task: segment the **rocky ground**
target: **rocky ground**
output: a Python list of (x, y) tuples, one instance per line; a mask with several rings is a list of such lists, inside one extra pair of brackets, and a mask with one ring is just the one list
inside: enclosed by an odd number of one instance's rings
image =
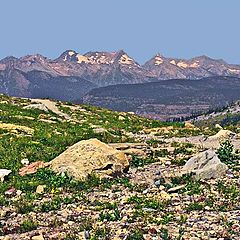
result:
[[(163, 125), (159, 122), (140, 118), (130, 114), (118, 113), (87, 106), (79, 106), (64, 104), (59, 102), (46, 105), (41, 101), (33, 102), (26, 99), (16, 99), (3, 96), (0, 103), (0, 169), (10, 170), (3, 178), (0, 184), (0, 239), (33, 239), (37, 240), (48, 239), (112, 239), (116, 240), (161, 239), (240, 239), (240, 194), (239, 125), (227, 126), (223, 129), (209, 128), (198, 128), (189, 123)], [(87, 169), (92, 169), (90, 174), (78, 179), (80, 175), (68, 176), (75, 173), (72, 169), (74, 158), (80, 173), (86, 173)], [(85, 139), (92, 139), (84, 147), (74, 144)], [(228, 146), (234, 146), (228, 151), (229, 155), (217, 154), (221, 148), (225, 151)], [(109, 145), (96, 142), (93, 138), (101, 140)], [(228, 138), (230, 145), (221, 145)], [(53, 162), (59, 164), (57, 168), (53, 167)], [(84, 168), (78, 164), (85, 162)], [(64, 167), (66, 173), (60, 173)], [(49, 106), (53, 107), (54, 111), (49, 110)], [(64, 113), (59, 115), (58, 111)]]

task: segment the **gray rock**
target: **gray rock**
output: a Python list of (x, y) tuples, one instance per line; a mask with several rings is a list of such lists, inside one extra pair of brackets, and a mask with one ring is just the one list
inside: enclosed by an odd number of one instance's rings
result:
[(207, 150), (196, 155), (189, 159), (183, 168), (182, 173), (194, 173), (196, 179), (205, 179), (218, 178), (224, 175), (226, 172), (228, 168), (226, 164), (222, 163), (215, 152), (215, 151), (211, 150)]
[(157, 186), (160, 186), (161, 184), (161, 180), (158, 180), (153, 183)]

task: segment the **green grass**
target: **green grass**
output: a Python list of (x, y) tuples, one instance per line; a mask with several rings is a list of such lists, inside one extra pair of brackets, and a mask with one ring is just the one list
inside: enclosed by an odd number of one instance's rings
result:
[[(146, 127), (148, 128), (170, 125), (170, 123), (164, 123), (154, 120), (147, 119), (128, 114), (122, 114), (105, 109), (84, 105), (80, 107), (86, 111), (72, 111), (70, 108), (62, 107), (62, 110), (73, 116), (76, 121), (86, 120), (80, 123), (66, 121), (50, 111), (46, 113), (42, 111), (34, 109), (23, 109), (24, 105), (31, 104), (29, 100), (8, 97), (0, 94), (0, 109), (1, 115), (0, 122), (24, 126), (34, 129), (34, 133), (30, 136), (23, 133), (15, 134), (5, 129), (0, 129), (0, 168), (12, 169), (12, 173), (9, 177), (0, 187), (0, 194), (3, 194), (8, 188), (14, 187), (25, 192), (34, 192), (39, 184), (47, 184), (47, 188), (57, 188), (66, 185), (71, 185), (69, 179), (65, 179), (57, 176), (48, 170), (39, 171), (39, 173), (30, 176), (20, 177), (18, 174), (19, 169), (22, 167), (21, 160), (26, 157), (30, 162), (41, 161), (49, 162), (73, 144), (81, 140), (92, 138), (97, 138), (102, 141), (107, 142), (121, 142), (123, 136), (127, 139), (123, 132), (137, 132)], [(107, 130), (107, 134), (95, 134), (91, 125), (98, 125)], [(57, 123), (53, 124), (39, 121), (40, 118), (48, 119), (52, 119)], [(76, 188), (84, 188), (83, 184), (79, 184)], [(120, 115), (124, 116), (124, 120), (119, 120)], [(31, 117), (31, 119), (25, 117)], [(174, 125), (178, 125), (176, 122)]]

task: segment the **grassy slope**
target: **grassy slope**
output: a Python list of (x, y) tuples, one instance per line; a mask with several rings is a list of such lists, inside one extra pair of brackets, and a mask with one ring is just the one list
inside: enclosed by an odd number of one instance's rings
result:
[[(83, 139), (96, 138), (105, 142), (120, 142), (130, 140), (124, 134), (124, 132), (137, 132), (145, 128), (159, 127), (166, 125), (182, 125), (176, 123), (172, 124), (168, 123), (163, 123), (153, 120), (141, 118), (133, 115), (114, 112), (107, 110), (85, 105), (71, 110), (72, 105), (66, 106), (59, 102), (59, 108), (69, 114), (74, 119), (71, 121), (66, 121), (55, 114), (51, 112), (46, 112), (38, 110), (23, 109), (24, 106), (30, 104), (30, 100), (15, 98), (10, 98), (2, 95), (0, 98), (0, 123), (9, 123), (28, 127), (34, 130), (34, 134), (30, 135), (20, 131), (11, 131), (0, 128), (0, 169), (5, 168), (13, 171), (9, 180), (0, 185), (0, 192), (1, 194), (9, 188), (14, 187), (23, 190), (28, 187), (33, 190), (39, 183), (37, 179), (31, 177), (31, 186), (29, 186), (29, 179), (18, 176), (18, 170), (22, 167), (21, 160), (27, 157), (31, 163), (39, 160), (48, 162), (65, 150), (66, 148)], [(108, 130), (104, 133), (94, 133), (94, 127), (99, 127)], [(53, 120), (55, 123), (42, 122), (41, 119)], [(121, 114), (124, 120), (118, 119)]]
[[(135, 141), (128, 133), (138, 133), (144, 130), (166, 126), (173, 125), (173, 129), (165, 137), (207, 134), (214, 134), (215, 129), (199, 129), (193, 130), (185, 128), (183, 123), (164, 123), (124, 113), (120, 113), (85, 105), (79, 106), (58, 102), (59, 109), (71, 116), (71, 120), (67, 121), (51, 112), (47, 113), (39, 110), (25, 110), (24, 106), (30, 104), (30, 100), (15, 98), (9, 98), (0, 94), (0, 126), (4, 123), (13, 124), (28, 127), (35, 131), (32, 135), (27, 134), (24, 129), (14, 130), (0, 129), (0, 168), (6, 168), (14, 171), (5, 182), (0, 185), (0, 214), (2, 208), (9, 211), (0, 223), (0, 235), (30, 233), (36, 229), (38, 230), (46, 226), (50, 235), (53, 230), (63, 231), (65, 235), (64, 239), (78, 239), (79, 233), (85, 230), (91, 230), (91, 240), (104, 239), (112, 239), (119, 227), (124, 225), (126, 220), (130, 224), (127, 230), (128, 239), (144, 239), (142, 234), (148, 231), (147, 226), (154, 224), (159, 229), (162, 239), (168, 239), (167, 225), (176, 224), (177, 236), (181, 237), (184, 233), (192, 230), (188, 221), (193, 213), (201, 213), (205, 207), (211, 208), (215, 211), (223, 213), (236, 209), (239, 201), (239, 186), (234, 181), (225, 179), (209, 185), (205, 182), (193, 181), (189, 178), (172, 179), (166, 183), (160, 178), (166, 189), (183, 184), (187, 184), (180, 194), (182, 212), (179, 216), (178, 210), (174, 209), (171, 201), (166, 201), (159, 197), (150, 186), (148, 195), (142, 193), (147, 187), (140, 184), (133, 183), (125, 177), (109, 180), (99, 180), (95, 175), (91, 176), (84, 182), (76, 181), (65, 176), (58, 176), (48, 169), (39, 170), (36, 174), (20, 177), (18, 171), (22, 167), (21, 160), (27, 157), (31, 163), (40, 160), (48, 162), (61, 153), (69, 146), (83, 139), (97, 138), (105, 142), (122, 142)], [(220, 223), (227, 231), (226, 236), (235, 236), (237, 231), (231, 228), (235, 222), (227, 218)], [(74, 225), (64, 227), (59, 215), (59, 211), (68, 211), (67, 223), (71, 219)], [(4, 192), (13, 187), (22, 191), (22, 195), (15, 197), (5, 197)], [(178, 149), (180, 155), (188, 150), (176, 143), (174, 153), (179, 159)], [(36, 187), (41, 184), (47, 185), (44, 194), (36, 194)], [(133, 168), (142, 167), (142, 159), (133, 158)], [(84, 209), (93, 211), (96, 217), (84, 215)], [(75, 212), (78, 208), (82, 217), (71, 215), (71, 211)], [(109, 197), (119, 193), (120, 197), (114, 200)], [(96, 133), (95, 128), (106, 130), (101, 133)], [(127, 211), (130, 211), (128, 219), (123, 219)], [(126, 199), (124, 203), (120, 200), (123, 193)], [(152, 140), (149, 145), (161, 144)], [(199, 202), (200, 197), (205, 199), (205, 203)], [(154, 209), (150, 213), (145, 209)], [(107, 193), (108, 199), (103, 198)], [(213, 190), (219, 194), (212, 194)], [(148, 172), (143, 170), (142, 174)], [(37, 214), (37, 218), (32, 217)]]

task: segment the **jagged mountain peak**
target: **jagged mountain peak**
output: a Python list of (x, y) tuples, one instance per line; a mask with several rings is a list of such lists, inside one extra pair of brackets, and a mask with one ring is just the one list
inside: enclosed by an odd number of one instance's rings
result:
[(78, 53), (76, 51), (72, 50), (68, 50), (64, 51), (57, 59), (54, 60), (57, 61), (75, 61), (75, 58)]
[(18, 59), (20, 61), (28, 62), (32, 64), (37, 63), (44, 63), (49, 61), (50, 60), (46, 57), (40, 54), (35, 54), (31, 55), (27, 55)]
[(18, 60), (19, 59), (13, 56), (9, 56), (9, 57), (4, 58), (1, 60), (0, 61), (0, 70), (5, 70), (7, 68), (12, 68), (14, 65)]
[(166, 61), (166, 59), (162, 54), (158, 53), (153, 57), (153, 60), (155, 65), (159, 65), (165, 62), (163, 61)]
[(82, 63), (96, 65), (104, 64), (109, 65), (116, 64), (138, 66), (140, 65), (124, 51), (120, 50), (115, 52), (97, 51), (91, 51), (84, 54), (80, 54), (73, 50), (67, 50), (58, 57), (55, 61), (72, 62), (78, 63), (80, 64)]
[(139, 65), (133, 58), (129, 57), (129, 56), (125, 51), (121, 50), (113, 52), (104, 52), (106, 51), (100, 52), (89, 52), (83, 55), (88, 58), (90, 64), (105, 64), (110, 65), (114, 64), (129, 65)]
[(116, 51), (116, 58), (115, 58), (118, 63), (125, 65), (139, 65), (135, 60), (128, 55), (125, 51), (121, 50), (120, 49), (117, 53)]

